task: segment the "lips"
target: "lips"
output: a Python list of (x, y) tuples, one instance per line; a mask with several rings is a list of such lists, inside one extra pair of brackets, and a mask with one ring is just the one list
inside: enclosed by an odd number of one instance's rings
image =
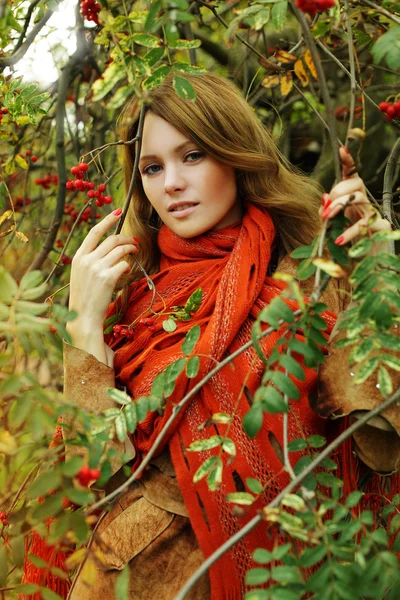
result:
[(181, 202), (179, 203), (172, 203), (168, 209), (168, 212), (179, 212), (193, 207), (198, 205), (198, 203)]

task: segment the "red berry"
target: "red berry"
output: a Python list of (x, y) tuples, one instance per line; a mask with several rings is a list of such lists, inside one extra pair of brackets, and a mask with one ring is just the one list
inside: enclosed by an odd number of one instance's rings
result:
[(31, 150), (28, 150), (25, 152), (26, 156), (31, 156), (32, 152), (31, 154)]
[(88, 182), (88, 189), (94, 189), (95, 185), (93, 182)]
[(55, 327), (54, 326), (50, 326), (49, 329), (51, 333), (55, 334), (57, 331)]
[(393, 106), (394, 106), (394, 107), (396, 114), (397, 117), (400, 117), (400, 101), (396, 101)]
[(393, 104), (389, 104), (388, 108), (387, 106), (386, 114), (391, 116), (395, 116), (396, 112), (396, 110)]
[(89, 190), (87, 193), (87, 197), (89, 198), (93, 198), (97, 197), (97, 192), (93, 190)]
[(112, 197), (113, 196), (106, 196), (104, 199), (104, 203), (107, 204), (111, 204), (113, 200)]
[(56, 242), (56, 247), (61, 248), (63, 247), (63, 243), (61, 239), (57, 239)]
[(7, 108), (2, 108), (2, 114), (6, 114), (5, 115), (9, 113), (7, 112), (9, 112)]
[(104, 192), (106, 188), (106, 185), (104, 184), (99, 184), (97, 188), (100, 193)]
[(85, 487), (88, 485), (91, 480), (91, 468), (90, 470), (88, 466), (83, 466), (78, 472), (76, 476), (76, 477), (81, 485)]
[(88, 170), (88, 164), (84, 162), (80, 163), (78, 165), (79, 170), (85, 172)]
[(63, 255), (62, 259), (62, 263), (65, 265), (71, 264), (73, 260), (68, 257), (64, 255)]
[(37, 162), (38, 158), (36, 155), (32, 155), (31, 158), (31, 162), (33, 163)]
[(97, 199), (95, 203), (96, 206), (98, 207), (102, 207), (104, 203), (101, 200)]
[(91, 479), (97, 481), (99, 479), (100, 475), (100, 470), (96, 468), (92, 469), (91, 468), (90, 473)]
[(389, 105), (387, 102), (382, 102), (379, 104), (379, 108), (382, 112), (386, 112), (387, 109)]
[(78, 166), (74, 166), (71, 168), (71, 172), (73, 175), (77, 175), (78, 172), (80, 172), (80, 170)]

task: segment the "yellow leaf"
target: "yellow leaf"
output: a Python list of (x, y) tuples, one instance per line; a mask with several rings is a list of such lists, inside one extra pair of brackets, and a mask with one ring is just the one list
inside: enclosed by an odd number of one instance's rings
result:
[(272, 276), (273, 279), (279, 280), (283, 281), (287, 283), (291, 282), (294, 278), (294, 276), (286, 273), (280, 272), (275, 272)]
[(266, 88), (271, 88), (276, 86), (279, 85), (280, 80), (279, 75), (268, 75), (262, 80), (261, 85)]
[(21, 126), (30, 124), (30, 120), (28, 116), (22, 115), (16, 118), (16, 124)]
[(15, 438), (7, 431), (2, 431), (0, 434), (0, 453), (3, 453), (7, 455), (11, 455), (15, 453), (18, 447)]
[(95, 563), (91, 557), (89, 557), (83, 566), (80, 576), (83, 582), (87, 584), (90, 587), (95, 584), (98, 573), (97, 568)]
[(76, 568), (77, 566), (81, 564), (86, 557), (88, 553), (88, 549), (86, 548), (80, 548), (67, 558), (65, 563), (68, 570), (72, 570)]
[(284, 72), (285, 70), (283, 67), (263, 57), (260, 57), (258, 61), (261, 66), (268, 70), (279, 72)]
[(292, 74), (293, 73), (289, 72), (282, 76), (280, 86), (282, 96), (284, 96), (288, 95), (291, 90), (293, 86), (293, 79)]
[(332, 277), (339, 278), (345, 276), (345, 272), (341, 266), (328, 259), (322, 258), (317, 258), (313, 260), (313, 264)]
[(13, 216), (13, 211), (11, 210), (6, 210), (0, 217), (0, 225), (4, 222), (9, 219)]
[(10, 233), (15, 229), (15, 224), (12, 224), (8, 229), (0, 233), (0, 238), (4, 237)]
[(288, 52), (281, 49), (278, 49), (275, 53), (274, 57), (275, 56), (276, 60), (282, 63), (291, 63), (295, 61), (296, 61), (296, 56)]
[(268, 521), (275, 522), (279, 522), (280, 510), (279, 508), (271, 508), (267, 506), (262, 510), (264, 518)]
[(19, 231), (16, 231), (16, 237), (21, 241), (25, 243), (29, 241), (26, 235), (23, 233)]
[(294, 65), (294, 69), (295, 73), (300, 80), (303, 86), (304, 87), (308, 85), (308, 78), (303, 62), (301, 58), (299, 58)]
[(348, 140), (354, 140), (360, 143), (366, 138), (366, 133), (363, 129), (359, 128), (354, 128), (349, 131), (348, 136)]
[(27, 168), (28, 170), (28, 162), (22, 157), (18, 155), (16, 155), (15, 158), (15, 162), (22, 168), (26, 170)]
[(304, 52), (304, 57), (306, 64), (310, 71), (314, 79), (318, 79), (317, 71), (314, 63), (312, 58), (310, 50), (306, 50), (305, 54)]

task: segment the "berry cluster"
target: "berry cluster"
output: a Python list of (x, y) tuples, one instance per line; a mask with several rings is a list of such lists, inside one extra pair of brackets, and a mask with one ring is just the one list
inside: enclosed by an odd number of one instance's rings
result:
[(296, 0), (295, 4), (299, 9), (313, 17), (315, 16), (317, 12), (322, 12), (331, 8), (335, 5), (335, 0)]
[(388, 120), (392, 120), (396, 117), (400, 118), (400, 101), (397, 101), (393, 103), (389, 102), (381, 102), (379, 105), (379, 109), (383, 112), (385, 113), (386, 117)]
[(134, 330), (126, 326), (120, 325), (115, 325), (113, 328), (113, 334), (114, 338), (125, 337), (129, 340), (133, 339), (134, 337)]
[[(32, 152), (29, 150), (28, 149), (25, 153), (25, 156), (29, 158), (32, 163), (36, 163), (38, 159), (39, 158), (35, 155), (32, 155)], [(22, 157), (20, 158), (25, 158), (23, 154), (22, 153), (18, 153), (18, 156)]]
[(62, 263), (65, 265), (71, 264), (72, 263), (72, 259), (65, 255), (63, 255), (62, 258)]
[(84, 181), (85, 172), (88, 170), (88, 164), (84, 162), (77, 164), (71, 168), (71, 173), (75, 176), (75, 180), (71, 180), (67, 181), (66, 186), (67, 190), (74, 191), (87, 191), (88, 198), (92, 199), (96, 198), (95, 206), (101, 207), (105, 204), (111, 204), (113, 200), (111, 196), (104, 196), (103, 193), (106, 188), (106, 184), (102, 183), (98, 185), (97, 189), (95, 189), (95, 183), (88, 181)]
[(7, 519), (7, 515), (4, 511), (0, 511), (0, 519), (1, 523), (5, 526), (8, 524)]
[(80, 6), (81, 14), (89, 21), (91, 21), (99, 25), (98, 14), (101, 8), (100, 4), (93, 0), (81, 0)]
[(149, 317), (141, 319), (140, 319), (139, 323), (144, 325), (152, 332), (153, 332), (157, 329), (155, 324), (156, 318), (154, 317)]
[(88, 466), (84, 466), (77, 473), (76, 477), (81, 486), (87, 487), (90, 482), (99, 480), (100, 475), (100, 471), (96, 468), (91, 470)]
[[(69, 215), (70, 215), (73, 221), (74, 221), (78, 218), (79, 212), (78, 210), (73, 207), (71, 203), (66, 203), (64, 207), (64, 214)], [(87, 207), (83, 212), (79, 220), (79, 222), (88, 222), (91, 217), (91, 208)], [(95, 217), (97, 219), (101, 218), (101, 214), (97, 213), (96, 212)]]
[[(334, 111), (335, 116), (338, 121), (346, 121), (349, 119), (350, 111), (350, 107), (346, 106), (340, 106)], [(354, 119), (358, 119), (362, 116), (363, 110), (362, 100), (362, 96), (358, 96), (356, 100), (360, 103), (355, 105), (354, 110), (354, 114), (353, 112)]]
[(8, 113), (8, 109), (3, 107), (0, 107), (0, 123), (3, 117), (3, 115), (9, 114)]
[(45, 177), (41, 178), (38, 178), (34, 180), (35, 185), (41, 186), (46, 190), (50, 189), (51, 184), (58, 186), (58, 176), (57, 174), (51, 175), (49, 172)]
[(20, 212), (23, 207), (28, 205), (31, 203), (31, 199), (28, 197), (25, 198), (21, 197), (16, 197), (14, 201), (14, 209), (16, 212)]

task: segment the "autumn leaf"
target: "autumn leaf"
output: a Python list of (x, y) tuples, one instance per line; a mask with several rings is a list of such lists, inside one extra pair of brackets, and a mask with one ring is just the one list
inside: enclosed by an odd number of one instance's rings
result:
[(6, 210), (0, 217), (0, 225), (4, 222), (9, 219), (13, 216), (13, 211), (11, 210)]
[(275, 53), (275, 57), (277, 61), (287, 64), (296, 61), (296, 56), (284, 50), (280, 49), (278, 49)]
[(272, 62), (267, 59), (262, 57), (258, 61), (261, 66), (268, 70), (279, 72), (284, 72), (285, 70), (284, 68), (277, 64)]
[(17, 230), (15, 234), (18, 239), (23, 242), (26, 243), (29, 241), (26, 235), (23, 233)]
[(313, 260), (313, 264), (332, 277), (339, 278), (345, 276), (345, 271), (341, 267), (341, 266), (328, 259), (322, 258), (317, 258)]
[(284, 96), (288, 95), (291, 90), (293, 86), (293, 79), (292, 74), (293, 73), (289, 72), (282, 76), (280, 86), (282, 96)]
[(311, 54), (310, 50), (306, 50), (304, 54), (304, 59), (308, 68), (310, 71), (314, 79), (318, 79), (317, 71), (313, 60)]
[(302, 58), (299, 58), (294, 65), (294, 71), (297, 76), (300, 80), (303, 86), (304, 87), (308, 85), (308, 77), (303, 63)]
[(4, 237), (14, 230), (15, 228), (15, 224), (12, 224), (8, 229), (0, 233), (0, 238)]
[(279, 75), (268, 75), (262, 80), (261, 85), (264, 87), (268, 89), (276, 86), (279, 85), (280, 81)]

